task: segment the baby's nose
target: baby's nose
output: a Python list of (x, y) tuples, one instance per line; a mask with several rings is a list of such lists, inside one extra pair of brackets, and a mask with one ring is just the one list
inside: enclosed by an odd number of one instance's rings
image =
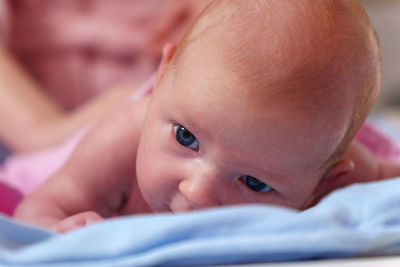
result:
[(220, 196), (223, 189), (220, 184), (218, 177), (208, 177), (197, 175), (186, 179), (182, 180), (179, 186), (179, 190), (194, 209), (198, 209), (214, 207), (222, 205)]

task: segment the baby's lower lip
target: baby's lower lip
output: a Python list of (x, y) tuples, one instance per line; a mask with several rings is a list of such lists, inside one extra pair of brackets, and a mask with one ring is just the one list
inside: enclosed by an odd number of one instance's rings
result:
[(194, 210), (195, 209), (191, 206), (190, 205), (182, 207), (183, 206), (174, 207), (167, 204), (166, 207), (167, 211), (168, 211), (175, 214), (180, 213), (189, 212)]

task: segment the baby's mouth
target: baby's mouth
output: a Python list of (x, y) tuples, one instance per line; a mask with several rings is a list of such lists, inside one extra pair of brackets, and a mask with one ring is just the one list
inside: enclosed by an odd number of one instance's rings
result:
[(195, 209), (183, 196), (176, 196), (167, 204), (165, 204), (166, 207), (169, 212), (176, 213), (180, 213), (187, 212), (191, 211)]

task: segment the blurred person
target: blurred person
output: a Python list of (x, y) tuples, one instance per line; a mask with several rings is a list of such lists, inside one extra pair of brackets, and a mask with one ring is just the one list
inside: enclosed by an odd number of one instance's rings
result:
[(162, 45), (169, 41), (177, 42), (207, 1), (203, 0), (116, 0), (112, 1), (106, 0), (0, 0), (0, 141), (9, 149), (16, 152), (23, 152), (53, 145), (60, 142), (91, 120), (102, 115), (117, 105), (137, 88), (155, 69), (159, 61)]

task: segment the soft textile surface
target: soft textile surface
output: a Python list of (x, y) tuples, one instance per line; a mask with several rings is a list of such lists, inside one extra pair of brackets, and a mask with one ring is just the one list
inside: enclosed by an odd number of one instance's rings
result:
[(15, 223), (5, 218), (0, 218), (0, 265), (83, 266), (197, 266), (240, 263), (276, 261), (373, 255), (400, 254), (400, 178), (379, 182), (353, 186), (333, 193), (317, 206), (304, 212), (299, 212), (268, 206), (257, 206), (235, 207), (194, 212), (180, 215), (133, 216), (109, 220), (65, 235), (51, 234), (47, 232)]

